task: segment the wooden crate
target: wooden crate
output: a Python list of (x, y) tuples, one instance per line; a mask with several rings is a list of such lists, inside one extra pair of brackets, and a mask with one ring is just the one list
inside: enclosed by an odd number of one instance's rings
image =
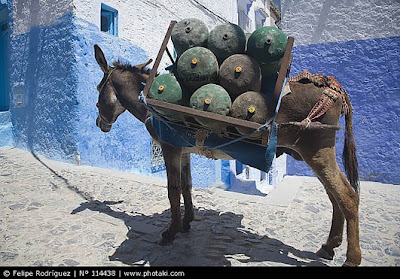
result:
[[(234, 139), (243, 136), (237, 133), (235, 127), (249, 128), (255, 130), (259, 128), (262, 124), (217, 114), (210, 112), (198, 110), (183, 106), (147, 98), (146, 100), (148, 105), (157, 110), (158, 109), (169, 110), (182, 116), (181, 121), (172, 121), (170, 122), (176, 125), (183, 125), (192, 130), (206, 129), (212, 131), (206, 127), (199, 124), (195, 121), (193, 117), (201, 118), (218, 122), (223, 126), (228, 127), (226, 131), (222, 134), (226, 137)], [(293, 37), (289, 37), (277, 80), (274, 91), (274, 107), (276, 107), (285, 80), (289, 75), (291, 66), (292, 54), (291, 55), (294, 39)], [(175, 62), (173, 59), (171, 54), (167, 47), (168, 42), (171, 36), (172, 30), (177, 21), (171, 21), (170, 25), (167, 31), (149, 76), (149, 80), (143, 90), (144, 95), (147, 96), (152, 83), (156, 75), (161, 59), (166, 51), (173, 64)], [(259, 139), (248, 139), (242, 140), (249, 142), (266, 146), (267, 144), (267, 136), (262, 135)], [(269, 132), (265, 131), (266, 135)]]

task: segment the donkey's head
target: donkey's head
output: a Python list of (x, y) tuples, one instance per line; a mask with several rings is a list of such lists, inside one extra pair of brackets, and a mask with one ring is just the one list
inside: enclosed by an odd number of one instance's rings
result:
[(124, 65), (118, 62), (113, 63), (114, 67), (109, 66), (104, 54), (98, 45), (94, 45), (95, 55), (96, 60), (104, 74), (103, 78), (97, 87), (99, 94), (98, 101), (96, 105), (98, 109), (98, 116), (95, 124), (104, 132), (110, 132), (112, 125), (123, 112), (127, 109), (137, 118), (142, 121), (144, 121), (146, 114), (146, 109), (138, 100), (139, 93), (143, 90), (143, 83), (147, 81), (149, 75), (149, 71), (144, 70), (145, 66), (151, 63), (152, 59), (143, 64), (135, 66)]

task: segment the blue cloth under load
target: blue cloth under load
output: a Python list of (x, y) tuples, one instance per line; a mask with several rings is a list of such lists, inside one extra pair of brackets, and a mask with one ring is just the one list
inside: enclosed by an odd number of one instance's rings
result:
[[(265, 172), (269, 171), (276, 153), (277, 137), (277, 125), (274, 120), (279, 110), (283, 93), (287, 79), (285, 78), (276, 107), (274, 116), (263, 125), (263, 129), (272, 126), (269, 133), (269, 137), (268, 146), (263, 146), (246, 142), (230, 139), (215, 133), (210, 133), (204, 142), (204, 146), (210, 149), (219, 149), (242, 163), (253, 167)], [(142, 91), (139, 99), (153, 114), (159, 117), (159, 120), (152, 116), (152, 123), (161, 141), (167, 142), (176, 147), (192, 147), (196, 145), (196, 141), (195, 132), (184, 127), (167, 121), (155, 110), (147, 103)], [(267, 96), (273, 94), (278, 75), (263, 79), (261, 91)]]
[[(256, 168), (267, 173), (269, 171), (276, 151), (277, 135), (277, 124), (273, 121), (272, 130), (269, 134), (269, 145), (266, 147), (246, 142), (240, 141), (228, 144), (218, 149), (224, 152), (242, 163)], [(159, 120), (152, 116), (152, 123), (161, 141), (167, 142), (176, 147), (192, 147), (196, 145), (196, 139), (195, 132), (184, 127), (170, 122), (167, 125), (163, 120)], [(223, 145), (232, 141), (232, 139), (211, 132), (204, 142), (204, 146), (214, 150), (214, 147)]]

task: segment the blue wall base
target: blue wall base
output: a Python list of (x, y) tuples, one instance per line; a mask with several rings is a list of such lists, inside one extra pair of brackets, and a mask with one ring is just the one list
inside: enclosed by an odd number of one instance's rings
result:
[[(321, 73), (335, 76), (349, 94), (354, 110), (353, 123), (359, 166), (359, 172), (361, 180), (395, 184), (400, 184), (400, 126), (399, 122), (400, 112), (400, 73), (399, 69), (400, 61), (400, 37), (390, 37), (364, 40), (355, 40), (343, 42), (336, 42), (294, 47), (293, 54), (292, 71), (291, 75), (295, 75), (305, 69), (313, 73)], [(311, 169), (303, 162), (298, 162), (289, 157), (287, 167), (289, 175), (313, 175)], [(341, 156), (344, 142), (344, 129), (337, 133), (337, 143), (336, 147), (337, 159), (343, 171)], [(342, 118), (339, 124), (344, 127), (344, 119)]]
[[(152, 174), (150, 136), (143, 124), (126, 111), (120, 116), (109, 133), (104, 133), (95, 125), (98, 112), (95, 104), (98, 100), (97, 86), (104, 76), (94, 57), (94, 44), (98, 44), (104, 52), (109, 64), (117, 61), (134, 65), (146, 62), (148, 57), (145, 51), (128, 40), (100, 31), (98, 26), (78, 18), (71, 12), (57, 19), (53, 25), (39, 26), (32, 26), (27, 33), (15, 34), (11, 32), (11, 113), (6, 114), (6, 124), (0, 123), (0, 145), (13, 145), (43, 155), (48, 158), (76, 164), (78, 151), (81, 164), (113, 169), (151, 176), (166, 177), (165, 170)], [(220, 161), (209, 160), (200, 156), (192, 155), (192, 169), (193, 185), (197, 187), (207, 187), (221, 181)], [(12, 126), (9, 121), (11, 116)]]
[(12, 147), (16, 144), (14, 143), (13, 126), (11, 120), (11, 115), (10, 111), (6, 111), (4, 112), (0, 112), (0, 146), (3, 147)]

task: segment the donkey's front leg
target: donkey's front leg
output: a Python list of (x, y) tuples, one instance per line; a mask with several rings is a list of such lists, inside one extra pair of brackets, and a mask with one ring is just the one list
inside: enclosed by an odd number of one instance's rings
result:
[(170, 202), (171, 212), (171, 221), (170, 225), (168, 229), (162, 233), (162, 239), (160, 243), (162, 245), (168, 244), (172, 242), (176, 233), (182, 231), (182, 223), (180, 209), (181, 182), (181, 160), (182, 148), (175, 148), (168, 144), (161, 144), (166, 168), (168, 183), (168, 197)]

